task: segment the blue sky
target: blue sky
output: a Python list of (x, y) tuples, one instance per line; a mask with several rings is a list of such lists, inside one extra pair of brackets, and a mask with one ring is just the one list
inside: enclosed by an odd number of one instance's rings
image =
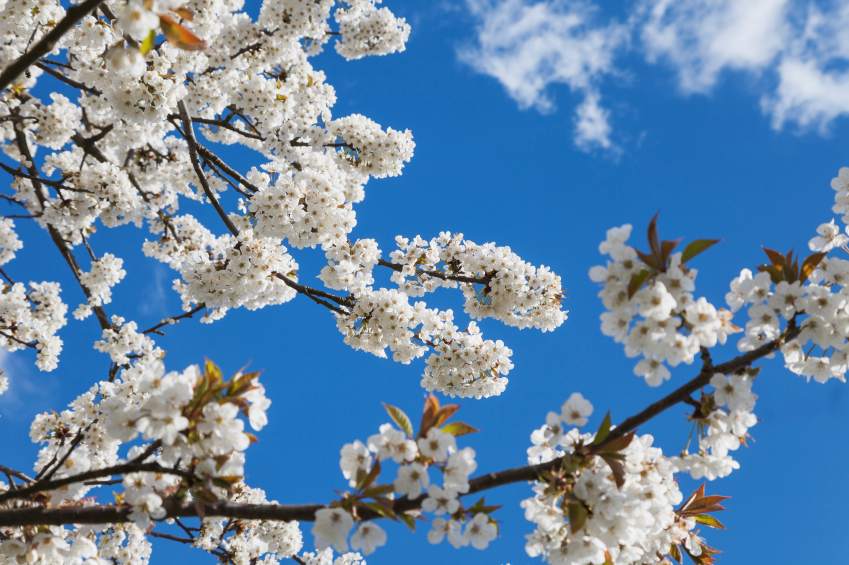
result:
[[(721, 237), (722, 243), (698, 259), (697, 292), (719, 303), (732, 276), (761, 262), (760, 245), (803, 250), (817, 225), (831, 218), (832, 192), (828, 185), (840, 165), (848, 164), (849, 123), (839, 116), (849, 101), (836, 81), (810, 87), (802, 108), (785, 107), (780, 129), (773, 104), (788, 79), (780, 72), (793, 57), (810, 62), (824, 45), (734, 57), (699, 49), (704, 41), (685, 42), (687, 59), (682, 63), (641, 43), (641, 28), (629, 28), (637, 8), (579, 14), (585, 30), (626, 26), (605, 71), (578, 78), (561, 69), (586, 34), (578, 33), (575, 44), (537, 69), (546, 87), (521, 99), (507, 87), (514, 78), (487, 73), (480, 58), (514, 53), (508, 43), (488, 52), (483, 45), (487, 8), (406, 0), (388, 4), (414, 26), (406, 53), (348, 63), (329, 52), (317, 60), (338, 92), (337, 116), (360, 112), (387, 126), (414, 131), (417, 153), (402, 177), (369, 183), (354, 237), (374, 237), (387, 249), (396, 234), (434, 236), (441, 230), (461, 231), (474, 241), (506, 244), (531, 263), (549, 265), (564, 278), (570, 319), (553, 334), (514, 330), (489, 321), (481, 324), (488, 337), (502, 339), (513, 349), (515, 366), (506, 393), (494, 399), (462, 401), (461, 417), (483, 431), (465, 442), (477, 450), (480, 472), (523, 464), (530, 432), (573, 391), (581, 391), (596, 407), (591, 426), (609, 409), (618, 421), (686, 381), (697, 370), (680, 366), (663, 388), (651, 389), (632, 374), (632, 361), (598, 329), (601, 306), (586, 271), (601, 260), (596, 247), (609, 226), (633, 222), (639, 236), (653, 213), (660, 211), (661, 233), (671, 237)], [(370, 435), (387, 419), (379, 403), (385, 400), (417, 414), (424, 396), (419, 386), (422, 363), (403, 366), (347, 348), (326, 311), (301, 298), (289, 304), (256, 312), (234, 311), (210, 327), (187, 320), (158, 342), (168, 350), (167, 364), (174, 369), (210, 357), (231, 372), (246, 364), (260, 370), (272, 402), (270, 422), (248, 453), (247, 480), (283, 503), (328, 501), (345, 485), (337, 465), (341, 444)], [(743, 469), (707, 489), (732, 497), (722, 518), (729, 530), (706, 534), (726, 564), (829, 562), (849, 550), (844, 509), (849, 483), (842, 479), (849, 455), (844, 433), (849, 425), (849, 395), (841, 383), (806, 384), (771, 360), (756, 383), (758, 424), (750, 448), (737, 452)], [(26, 353), (6, 357), (13, 389), (0, 399), (0, 417), (10, 440), (3, 463), (29, 469), (37, 449), (22, 439), (34, 413), (62, 406), (107, 372), (107, 358), (90, 349), (99, 329), (92, 320), (67, 326), (62, 364), (55, 373), (37, 374)], [(487, 500), (500, 505), (501, 535), (485, 552), (427, 544), (424, 525), (416, 535), (389, 523), (389, 544), (367, 560), (372, 564), (449, 562), (469, 564), (532, 563), (522, 549), (529, 526), (517, 505), (530, 491), (523, 484), (488, 493)], [(120, 253), (131, 268), (109, 311), (139, 319), (142, 327), (180, 309), (170, 288), (171, 273), (140, 255), (140, 233), (123, 228), (94, 238), (96, 251)], [(28, 245), (10, 268), (32, 279), (62, 280), (66, 301), (75, 305), (80, 297), (44, 234), (22, 225)], [(607, 142), (575, 143), (575, 111), (592, 96), (609, 126)], [(682, 407), (643, 427), (670, 453), (684, 446), (689, 432)], [(209, 563), (205, 554), (160, 542), (152, 562)], [(570, 14), (574, 3), (548, 3), (547, 21)], [(315, 252), (297, 255), (305, 270), (319, 268)], [(840, 76), (840, 62), (824, 60), (821, 68)], [(512, 19), (521, 20), (523, 3), (511, 0)], [(684, 31), (692, 21), (673, 20)], [(553, 72), (567, 78), (546, 83)], [(450, 294), (443, 304), (460, 305)]]

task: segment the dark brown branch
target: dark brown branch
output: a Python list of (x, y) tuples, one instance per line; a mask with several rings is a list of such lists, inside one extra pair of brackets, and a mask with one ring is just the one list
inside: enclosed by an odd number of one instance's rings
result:
[(98, 96), (102, 94), (101, 91), (93, 87), (90, 87), (80, 82), (73, 79), (51, 67), (38, 61), (35, 66), (57, 79), (73, 87), (86, 92), (92, 95)]
[(59, 459), (58, 456), (64, 445), (59, 446), (54, 454), (52, 459), (37, 473), (36, 478), (39, 482), (43, 481), (45, 482), (49, 481), (68, 459), (76, 448), (78, 447), (84, 438), (86, 433), (92, 424), (90, 424), (84, 429), (80, 429), (76, 434), (66, 452)]
[(8, 491), (0, 494), (0, 503), (13, 499), (21, 499), (37, 493), (51, 491), (71, 484), (80, 483), (100, 478), (139, 472), (158, 473), (175, 475), (189, 479), (193, 478), (191, 473), (183, 470), (165, 467), (157, 463), (142, 463), (131, 461), (130, 462), (93, 470), (48, 481), (39, 481), (13, 491)]
[(205, 304), (201, 303), (189, 311), (180, 314), (175, 316), (164, 319), (157, 324), (143, 331), (142, 334), (154, 333), (162, 336), (161, 328), (172, 325), (174, 323), (179, 320), (190, 318), (195, 314), (203, 310), (206, 306)]
[[(667, 409), (689, 398), (692, 393), (707, 385), (714, 374), (738, 372), (747, 368), (754, 362), (778, 350), (782, 344), (798, 336), (800, 329), (792, 319), (782, 336), (755, 349), (716, 366), (705, 366), (696, 377), (638, 413), (626, 419), (613, 429), (605, 441), (587, 450), (588, 456), (600, 450), (611, 441), (635, 430), (641, 425)], [(168, 518), (206, 516), (244, 519), (313, 521), (316, 511), (327, 506), (318, 504), (296, 505), (264, 504), (242, 504), (223, 501), (204, 505), (184, 504), (170, 499), (164, 502)], [(0, 510), (0, 527), (42, 524), (47, 525), (58, 525), (70, 523), (113, 523), (129, 521), (130, 508), (123, 506), (104, 505), (88, 507), (31, 508)], [(559, 458), (545, 463), (507, 469), (478, 476), (471, 480), (469, 490), (464, 496), (513, 483), (535, 481), (544, 473), (559, 466), (563, 460)], [(425, 495), (413, 499), (399, 498), (393, 504), (393, 512), (401, 513), (419, 509)], [(361, 519), (374, 519), (380, 517), (368, 509), (358, 509)], [(28, 487), (4, 494), (12, 499)]]
[[(223, 120), (198, 117), (190, 117), (191, 121), (196, 123), (223, 128), (234, 132), (245, 137), (262, 141), (266, 139), (259, 134), (243, 130), (234, 126), (228, 122)], [(170, 120), (181, 119), (180, 114), (170, 114), (166, 117)]]
[(183, 124), (183, 134), (188, 146), (190, 157), (192, 164), (201, 186), (205, 194), (210, 201), (223, 222), (232, 235), (238, 236), (239, 232), (219, 203), (209, 184), (205, 174), (200, 164), (198, 155), (197, 142), (194, 135), (192, 123), (185, 106), (184, 101), (178, 103), (179, 114)]
[[(340, 315), (348, 315), (348, 312), (338, 306), (349, 307), (353, 305), (353, 299), (340, 297), (314, 288), (303, 285), (280, 273), (274, 272), (272, 275), (285, 283), (289, 287), (306, 296), (318, 304), (323, 306)], [(332, 304), (331, 301), (339, 305), (339, 306)]]
[[(20, 122), (14, 122), (14, 131), (18, 148), (29, 164), (27, 168), (31, 178), (29, 179), (33, 186), (37, 197), (43, 209), (45, 200), (44, 190), (37, 171), (35, 167), (33, 157)], [(47, 230), (52, 240), (69, 267), (88, 301), (92, 297), (88, 288), (83, 284), (80, 276), (81, 270), (71, 250), (58, 231), (52, 225), (48, 225)], [(106, 329), (111, 327), (108, 317), (101, 306), (92, 306), (93, 310), (101, 328)]]
[(191, 544), (195, 542), (194, 538), (182, 537), (162, 532), (154, 531), (150, 531), (149, 534), (152, 537), (170, 540), (186, 544)]
[[(488, 275), (484, 277), (471, 277), (467, 275), (455, 274), (446, 273), (442, 271), (428, 270), (421, 270), (417, 269), (415, 274), (428, 276), (444, 280), (449, 280), (463, 283), (474, 284), (482, 284), (487, 285), (491, 280), (493, 275)], [(379, 258), (378, 264), (397, 272), (402, 272), (403, 266), (398, 264), (392, 263)]]
[(0, 471), (9, 476), (17, 478), (26, 482), (33, 482), (34, 479), (30, 477), (22, 472), (4, 465), (0, 465)]
[(237, 181), (244, 187), (253, 192), (259, 192), (260, 189), (246, 179), (237, 171), (230, 166), (214, 153), (207, 148), (200, 144), (197, 144), (197, 150), (205, 159), (217, 167)]
[(4, 89), (9, 85), (22, 73), (39, 59), (53, 50), (59, 39), (63, 36), (80, 20), (99, 6), (104, 0), (87, 0), (79, 4), (68, 8), (65, 15), (56, 25), (25, 53), (18, 58), (0, 72), (0, 90)]

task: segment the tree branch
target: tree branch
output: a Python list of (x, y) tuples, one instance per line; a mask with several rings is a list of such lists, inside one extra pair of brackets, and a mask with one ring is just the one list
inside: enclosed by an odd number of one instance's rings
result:
[[(714, 374), (738, 372), (748, 367), (755, 361), (773, 353), (785, 343), (798, 336), (801, 330), (792, 319), (782, 336), (755, 349), (716, 366), (705, 365), (696, 377), (633, 416), (627, 418), (611, 431), (607, 439), (587, 451), (587, 456), (597, 452), (613, 440), (633, 431), (662, 412), (690, 397), (692, 393), (706, 386)], [(317, 510), (328, 507), (321, 504), (291, 505), (271, 504), (245, 504), (222, 501), (205, 504), (186, 504), (168, 498), (164, 504), (168, 518), (208, 516), (258, 520), (313, 521)], [(130, 507), (115, 505), (98, 505), (100, 506), (51, 508), (39, 507), (0, 510), (0, 527), (5, 527), (44, 524), (43, 525), (116, 523), (129, 521)], [(561, 457), (545, 463), (501, 470), (476, 477), (469, 482), (469, 490), (464, 496), (512, 483), (534, 481), (547, 471), (557, 468), (562, 462)], [(423, 495), (413, 499), (401, 498), (394, 501), (392, 509), (396, 513), (418, 510), (425, 499)], [(32, 489), (32, 485), (0, 495), (0, 502), (9, 498), (21, 498), (20, 494)], [(366, 508), (358, 508), (359, 517), (364, 520), (379, 518), (378, 514)], [(117, 475), (121, 466), (90, 472), (91, 478), (101, 477), (106, 470)], [(154, 463), (141, 466), (159, 466)]]
[(183, 134), (188, 146), (191, 162), (203, 190), (227, 228), (233, 236), (238, 236), (239, 231), (229, 218), (217, 199), (209, 184), (205, 174), (200, 164), (198, 154), (198, 145), (194, 135), (192, 123), (185, 106), (184, 101), (179, 101), (178, 107), (183, 126)]
[(46, 34), (26, 52), (0, 72), (0, 90), (5, 89), (16, 78), (40, 58), (52, 51), (59, 39), (63, 36), (80, 20), (99, 6), (104, 0), (87, 0), (80, 4), (69, 8), (63, 18)]
[[(450, 280), (463, 283), (474, 284), (482, 284), (486, 285), (492, 280), (493, 274), (489, 274), (484, 277), (472, 277), (465, 275), (451, 274), (440, 271), (430, 270), (421, 270), (417, 269), (415, 274), (428, 276), (444, 280)], [(399, 272), (403, 271), (403, 266), (379, 258), (378, 264), (389, 269)]]
[[(43, 209), (45, 200), (43, 186), (39, 178), (38, 172), (35, 168), (33, 157), (24, 132), (21, 128), (20, 122), (16, 121), (13, 125), (16, 141), (19, 150), (28, 162), (26, 167), (30, 175), (30, 181), (35, 189), (36, 195)], [(82, 281), (80, 275), (81, 271), (75, 257), (60, 233), (51, 225), (46, 226), (51, 239), (70, 268), (82, 291), (88, 301), (91, 297), (91, 292)], [(100, 306), (92, 306), (93, 310), (101, 328), (106, 329), (111, 328), (111, 324), (105, 310)]]

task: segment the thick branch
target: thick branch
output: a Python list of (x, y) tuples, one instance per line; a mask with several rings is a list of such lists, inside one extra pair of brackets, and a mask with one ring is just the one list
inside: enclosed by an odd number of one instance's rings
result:
[[(719, 365), (705, 365), (698, 375), (674, 391), (619, 424), (601, 444), (594, 446), (588, 454), (600, 450), (611, 441), (633, 431), (667, 409), (689, 398), (691, 394), (707, 385), (714, 374), (723, 373), (733, 373), (749, 367), (753, 362), (777, 351), (782, 344), (797, 337), (801, 329), (792, 321), (781, 337)], [(196, 504), (185, 504), (169, 499), (165, 505), (168, 518), (210, 516), (243, 519), (313, 521), (316, 511), (327, 506), (319, 504), (297, 505), (263, 504), (242, 504), (223, 501), (200, 506)], [(42, 524), (57, 525), (72, 523), (113, 523), (129, 521), (130, 509), (124, 506), (104, 505), (103, 506), (48, 508), (41, 507), (0, 510), (0, 527)], [(542, 474), (559, 466), (562, 462), (560, 458), (545, 463), (507, 469), (478, 476), (471, 480), (468, 495), (513, 483), (538, 480)], [(401, 498), (394, 502), (393, 509), (396, 513), (409, 512), (420, 508), (425, 495), (413, 499)], [(358, 513), (361, 519), (376, 519), (379, 515), (367, 509), (361, 508)], [(29, 486), (0, 496), (0, 502), (6, 498), (18, 498)], [(112, 475), (120, 472), (111, 467)], [(104, 476), (94, 470), (95, 476)]]
[(165, 467), (157, 463), (140, 463), (130, 462), (103, 468), (91, 470), (86, 472), (47, 481), (40, 481), (18, 489), (0, 494), (0, 503), (13, 499), (21, 499), (33, 494), (54, 490), (69, 485), (88, 481), (99, 478), (138, 472), (158, 473), (176, 475), (183, 477), (191, 477), (191, 472)]

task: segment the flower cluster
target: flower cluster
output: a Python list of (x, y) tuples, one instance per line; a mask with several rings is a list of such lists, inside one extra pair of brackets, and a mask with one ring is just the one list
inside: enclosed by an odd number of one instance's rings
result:
[(98, 259), (92, 262), (90, 271), (80, 273), (80, 282), (87, 290), (89, 295), (87, 303), (79, 306), (74, 313), (75, 319), (83, 319), (92, 314), (92, 307), (108, 304), (112, 301), (111, 289), (125, 277), (126, 272), (123, 268), (123, 260), (110, 253), (106, 253)]
[[(214, 364), (169, 373), (155, 337), (173, 323), (198, 313), (208, 323), (238, 308), (252, 310), (289, 302), (299, 293), (332, 311), (345, 341), (353, 347), (405, 363), (423, 359), (422, 387), (451, 395), (480, 398), (500, 394), (506, 387), (513, 352), (502, 341), (484, 338), (475, 320), (491, 317), (513, 327), (551, 331), (565, 322), (561, 281), (548, 267), (528, 264), (507, 247), (466, 241), (461, 234), (443, 234), (431, 241), (400, 239), (388, 262), (373, 238), (350, 239), (369, 180), (401, 175), (416, 147), (410, 130), (383, 126), (360, 114), (336, 115), (336, 92), (314, 57), (330, 44), (346, 60), (404, 51), (411, 27), (378, 0), (263, 1), (255, 18), (236, 1), (123, 0), (101, 4), (83, 14), (56, 0), (15, 0), (2, 5), (0, 68), (8, 69), (51, 30), (69, 29), (50, 45), (50, 54), (29, 67), (0, 92), (2, 171), (12, 179), (2, 200), (46, 233), (84, 296), (72, 314), (79, 320), (94, 318), (101, 331), (93, 347), (109, 357), (108, 373), (60, 411), (38, 414), (29, 435), (40, 446), (33, 479), (16, 477), (38, 491), (34, 496), (13, 496), (16, 485), (0, 483), (0, 507), (88, 507), (108, 496), (131, 522), (98, 526), (4, 528), (0, 535), (0, 561), (143, 564), (150, 559), (149, 531), (165, 520), (174, 504), (230, 503), (272, 504), (261, 491), (244, 484), (245, 451), (267, 420), (268, 399), (254, 372), (225, 380)], [(446, 422), (457, 407), (441, 406), (431, 396), (419, 434), (399, 424), (343, 449), (343, 472), (356, 492), (316, 516), (317, 553), (304, 553), (301, 560), (312, 565), (351, 565), (364, 562), (356, 552), (335, 557), (325, 544), (344, 551), (349, 544), (366, 555), (385, 542), (385, 531), (353, 510), (409, 521), (411, 514), (393, 515), (390, 497), (420, 498), (425, 511), (435, 514), (429, 540), (483, 548), (497, 535), (496, 525), (483, 499), (465, 508), (459, 498), (473, 489), (468, 479), (477, 466), (473, 449), (457, 447), (455, 437), (474, 430), (461, 422)], [(4, 282), (0, 300), (0, 343), (6, 350), (33, 349), (42, 370), (56, 369), (68, 310), (56, 282), (15, 281), (13, 259), (23, 247), (12, 220), (0, 219), (0, 263)], [(114, 311), (113, 290), (131, 269), (112, 247), (109, 230), (125, 226), (143, 231), (143, 253), (176, 272), (172, 287), (182, 300), (183, 313), (145, 324)], [(303, 544), (297, 523), (201, 518), (200, 527), (185, 531), (193, 544), (231, 563), (271, 563), (300, 554)], [(442, 287), (462, 291), (466, 320), (455, 320), (454, 312), (411, 299)], [(315, 271), (324, 288), (309, 287), (297, 252), (318, 247), (324, 260)], [(391, 459), (398, 464), (397, 475), (386, 485), (375, 484), (381, 466)], [(236, 168), (215, 152), (230, 144), (245, 158)], [(380, 267), (393, 274), (391, 284), (374, 272)]]
[(524, 261), (508, 247), (501, 247), (491, 243), (480, 245), (465, 239), (462, 234), (443, 233), (429, 241), (417, 236), (412, 239), (396, 236), (397, 249), (390, 254), (391, 261), (399, 267), (391, 279), (410, 296), (420, 296), (441, 287), (455, 288), (459, 285), (465, 297), (465, 311), (475, 319), (491, 317), (518, 328), (534, 328), (550, 332), (566, 321), (566, 314), (561, 308), (563, 293), (560, 277), (545, 266), (536, 267)]
[(347, 7), (338, 9), (335, 15), (342, 39), (336, 43), (336, 49), (339, 54), (348, 59), (358, 59), (368, 55), (382, 55), (403, 50), (410, 33), (410, 27), (404, 20), (393, 15), (389, 9), (375, 7), (382, 0), (345, 0)]
[(0, 265), (6, 264), (14, 258), (16, 254), (23, 246), (15, 231), (14, 221), (4, 218), (0, 220)]
[[(208, 361), (203, 372), (193, 365), (182, 372), (165, 373), (162, 363), (153, 356), (137, 362), (124, 372), (123, 379), (100, 383), (75, 400), (71, 408), (59, 414), (45, 413), (38, 416), (32, 426), (31, 438), (43, 444), (35, 469), (48, 469), (58, 461), (51, 473), (55, 478), (69, 477), (92, 469), (104, 468), (119, 462), (118, 449), (140, 435), (148, 442), (134, 446), (129, 450), (126, 461), (140, 463), (152, 458), (162, 468), (161, 473), (141, 472), (124, 475), (122, 500), (132, 508), (131, 519), (143, 529), (151, 520), (164, 518), (163, 499), (179, 491), (197, 495), (208, 492), (218, 496), (229, 496), (228, 488), (243, 476), (244, 452), (252, 440), (238, 414), (243, 413), (256, 431), (266, 424), (265, 412), (270, 404), (255, 373), (238, 374), (228, 381), (223, 380), (220, 370)], [(92, 485), (75, 482), (50, 491), (52, 501), (78, 500), (92, 489)]]
[(681, 253), (671, 253), (676, 242), (660, 242), (657, 237), (655, 219), (649, 226), (650, 254), (640, 252), (627, 244), (633, 227), (626, 225), (608, 230), (606, 239), (599, 247), (600, 252), (610, 257), (606, 265), (593, 267), (590, 271), (591, 280), (604, 285), (599, 294), (607, 311), (601, 315), (602, 332), (624, 346), (628, 357), (641, 357), (633, 371), (651, 386), (658, 386), (671, 377), (668, 367), (693, 363), (701, 348), (711, 348), (726, 341), (728, 334), (738, 330), (731, 322), (731, 315), (727, 310), (718, 309), (704, 298), (695, 299), (693, 295), (696, 270), (686, 264), (688, 260), (711, 244), (711, 240), (697, 240)]
[[(386, 262), (374, 239), (349, 240), (368, 181), (400, 175), (416, 148), (410, 130), (385, 127), (360, 114), (335, 116), (336, 93), (312, 58), (331, 42), (346, 59), (404, 51), (411, 27), (377, 0), (263, 1), (256, 19), (222, 1), (207, 2), (202, 9), (168, 1), (121, 0), (118, 5), (88, 13), (58, 42), (49, 62), (39, 63), (0, 95), (0, 110), (14, 119), (0, 121), (0, 146), (12, 163), (2, 169), (12, 177), (7, 201), (20, 207), (47, 231), (72, 269), (87, 299), (74, 312), (75, 319), (87, 319), (95, 310), (101, 327), (108, 324), (112, 290), (126, 275), (124, 261), (112, 252), (97, 253), (101, 229), (131, 225), (149, 232), (142, 251), (178, 273), (171, 287), (180, 295), (184, 313), (203, 309), (202, 322), (214, 322), (235, 308), (255, 309), (284, 304), (301, 293), (332, 310), (347, 344), (383, 356), (387, 347), (402, 364), (427, 355), (422, 382), (426, 389), (460, 396), (485, 397), (500, 394), (506, 387), (512, 351), (500, 341), (484, 339), (473, 320), (491, 317), (515, 327), (552, 331), (566, 320), (560, 278), (548, 268), (525, 262), (508, 247), (475, 243), (447, 232), (430, 241), (398, 239), (399, 247)], [(0, 27), (6, 46), (0, 62), (15, 56), (64, 14), (61, 7), (40, 0), (14, 25)], [(157, 350), (137, 335), (139, 324), (131, 320), (108, 328), (96, 346), (122, 368), (139, 349)], [(408, 301), (438, 287), (460, 288), (469, 320), (454, 322), (454, 312)], [(60, 343), (53, 330), (25, 336), (16, 331), (8, 347), (38, 346), (42, 367), (54, 367)], [(325, 257), (317, 278), (334, 294), (308, 286), (294, 252), (319, 246)], [(0, 225), (0, 263), (10, 260), (21, 246), (9, 220)], [(243, 173), (213, 152), (222, 145), (240, 145), (249, 156)], [(396, 288), (379, 288), (376, 267), (391, 269)], [(43, 100), (34, 86), (62, 82), (65, 93), (49, 92)], [(91, 257), (88, 272), (79, 267), (78, 253)], [(54, 307), (51, 330), (65, 323)], [(27, 321), (10, 320), (9, 327), (27, 328)]]
[[(302, 535), (297, 522), (246, 520), (235, 521), (211, 518), (205, 518), (201, 524), (200, 536), (195, 540), (194, 545), (208, 551), (222, 551), (236, 563), (251, 564), (261, 559), (265, 562), (273, 563), (296, 555), (303, 547)], [(231, 500), (238, 503), (259, 504), (277, 503), (268, 499), (264, 491), (250, 487), (242, 483), (238, 483), (233, 486)]]
[(0, 295), (0, 345), (8, 351), (14, 351), (30, 347), (37, 351), (36, 366), (43, 371), (52, 371), (57, 367), (63, 342), (57, 333), (66, 323), (67, 307), (60, 297), (60, 284), (52, 282), (30, 282), (28, 287), (18, 282), (11, 284), (3, 284), (3, 291)]
[(453, 314), (450, 310), (442, 311), (427, 308), (423, 302), (409, 303), (407, 295), (399, 290), (381, 289), (360, 293), (348, 315), (337, 316), (337, 325), (348, 345), (385, 358), (385, 348), (390, 349), (396, 362), (407, 363), (433, 350), (427, 358), (422, 384), (427, 391), (441, 391), (448, 395), (479, 398), (501, 394), (507, 385), (506, 374), (514, 367), (510, 359), (512, 351), (501, 342), (484, 339), (475, 323), (471, 322), (464, 332), (453, 323)]
[[(399, 408), (386, 404), (386, 410), (397, 426), (386, 423), (364, 443), (358, 440), (343, 446), (340, 453), (340, 470), (355, 492), (347, 495), (336, 505), (318, 510), (313, 531), (318, 548), (332, 547), (338, 551), (348, 551), (348, 537), (355, 524), (358, 509), (366, 509), (380, 516), (401, 520), (410, 525), (413, 519), (410, 515), (395, 513), (392, 494), (408, 500), (421, 499), (421, 510), (434, 515), (428, 540), (436, 545), (446, 539), (455, 547), (471, 546), (482, 550), (497, 536), (497, 527), (490, 514), (497, 507), (487, 507), (482, 499), (469, 508), (464, 508), (458, 497), (470, 491), (469, 477), (477, 468), (474, 449), (457, 447), (456, 436), (477, 431), (464, 422), (447, 422), (458, 409), (457, 405), (440, 405), (436, 397), (431, 396), (426, 400), (420, 431), (414, 433), (409, 417)], [(386, 533), (381, 527), (371, 521), (360, 521), (350, 539), (350, 547), (367, 555), (386, 543)], [(392, 484), (381, 485), (376, 482), (389, 459), (399, 465)], [(437, 469), (442, 477), (441, 485), (431, 481), (430, 472)]]
[[(675, 480), (676, 466), (653, 443), (652, 435), (626, 435), (610, 441), (611, 429), (608, 416), (595, 434), (581, 432), (576, 428), (566, 429), (569, 424), (586, 422), (592, 407), (581, 395), (573, 395), (564, 405), (560, 414), (549, 413), (546, 424), (531, 434), (532, 446), (528, 451), (529, 463), (535, 464), (559, 461), (558, 466), (552, 466), (533, 487), (534, 496), (521, 502), (527, 519), (535, 525), (535, 530), (527, 536), (526, 549), (530, 556), (541, 556), (549, 563), (559, 565), (656, 563), (666, 555), (680, 555), (679, 545), (693, 557), (712, 550), (704, 544), (695, 531), (696, 522), (687, 511), (696, 496), (680, 507), (683, 497)], [(702, 510), (709, 512), (722, 507)]]
[(754, 407), (757, 396), (752, 392), (753, 373), (745, 372), (731, 375), (716, 374), (711, 378), (712, 394), (703, 397), (697, 414), (694, 418), (698, 426), (699, 438), (697, 453), (683, 453), (678, 458), (673, 458), (673, 462), (679, 470), (688, 472), (695, 479), (707, 478), (709, 480), (724, 477), (740, 467), (739, 463), (732, 458), (729, 452), (737, 450), (741, 445), (745, 445), (749, 429), (757, 423)]

